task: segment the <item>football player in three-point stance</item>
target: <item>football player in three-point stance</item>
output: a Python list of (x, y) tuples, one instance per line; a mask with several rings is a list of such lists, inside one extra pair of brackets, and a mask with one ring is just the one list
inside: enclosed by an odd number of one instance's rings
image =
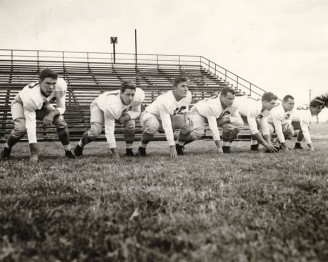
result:
[[(230, 143), (236, 138), (238, 133), (243, 126), (243, 122), (237, 110), (237, 108), (231, 107), (235, 98), (235, 91), (232, 89), (227, 87), (222, 90), (220, 94), (200, 101), (194, 105), (190, 111), (190, 117), (193, 123), (194, 130), (187, 139), (185, 144), (187, 144), (202, 137), (205, 130), (205, 125), (207, 122), (212, 133), (213, 139), (217, 147), (217, 151), (219, 154), (226, 153), (230, 153)], [(218, 126), (222, 128), (223, 145), (221, 141)]]
[(293, 110), (295, 103), (294, 98), (290, 95), (286, 95), (283, 99), (281, 106), (280, 105), (276, 107), (271, 110), (271, 113), (268, 118), (268, 121), (270, 133), (271, 136), (274, 132), (277, 134), (277, 138), (284, 151), (288, 151), (289, 150), (286, 142), (286, 139), (291, 139), (294, 135), (294, 129), (292, 125), (292, 116)]
[(102, 94), (92, 102), (90, 107), (91, 115), (91, 128), (83, 134), (83, 135), (77, 146), (75, 147), (74, 152), (76, 156), (82, 156), (83, 150), (85, 146), (92, 141), (96, 140), (101, 133), (104, 125), (105, 125), (105, 134), (110, 149), (116, 159), (120, 158), (120, 156), (117, 148), (114, 134), (116, 121), (125, 127), (124, 136), (126, 144), (126, 156), (134, 156), (133, 149), (133, 145), (135, 129), (135, 119), (139, 117), (141, 113), (141, 105), (145, 97), (144, 91), (140, 88), (136, 88), (134, 84), (130, 81), (124, 81), (121, 85), (120, 90), (114, 91), (109, 91)]
[(324, 95), (320, 96), (315, 98), (316, 99), (311, 100), (309, 108), (305, 110), (295, 110), (292, 121), (294, 128), (300, 128), (299, 133), (298, 131), (297, 139), (295, 144), (294, 149), (303, 149), (303, 146), (302, 148), (301, 143), (304, 139), (305, 142), (308, 146), (311, 151), (315, 151), (315, 149), (312, 143), (310, 132), (310, 125), (314, 117), (318, 116), (319, 114), (325, 106), (328, 107), (328, 95)]
[[(249, 125), (251, 132), (252, 137), (251, 146), (251, 150), (258, 151), (259, 142), (265, 147), (268, 152), (277, 152), (278, 150), (271, 144), (270, 137), (270, 133), (267, 120), (270, 114), (270, 110), (276, 106), (277, 96), (270, 92), (267, 92), (263, 94), (261, 101), (255, 101), (254, 99), (247, 97), (236, 97), (232, 106), (237, 108), (241, 116), (246, 119)], [(263, 135), (260, 132), (258, 126), (261, 128)]]
[[(40, 72), (39, 81), (25, 86), (16, 96), (12, 102), (11, 107), (12, 116), (15, 126), (8, 139), (4, 149), (1, 153), (1, 159), (9, 159), (12, 147), (27, 133), (31, 155), (30, 160), (32, 163), (38, 161), (38, 152), (36, 132), (36, 119), (41, 120), (45, 126), (46, 125), (54, 124), (57, 128), (58, 137), (63, 145), (65, 151), (65, 155), (69, 158), (75, 158), (71, 151), (69, 134), (66, 122), (62, 116), (66, 110), (65, 101), (67, 86), (66, 82), (62, 79), (57, 77), (57, 73), (51, 69), (47, 68)], [(56, 101), (56, 108), (51, 104)]]
[[(157, 97), (145, 110), (141, 115), (140, 120), (141, 124), (144, 129), (141, 139), (141, 143), (138, 152), (138, 156), (146, 156), (146, 148), (148, 144), (160, 127), (164, 128), (165, 135), (170, 148), (170, 157), (176, 157), (176, 155), (183, 155), (183, 146), (184, 142), (191, 132), (192, 130), (192, 123), (191, 123), (188, 110), (191, 102), (191, 94), (188, 88), (188, 78), (181, 76), (174, 79), (173, 84), (173, 89)], [(177, 143), (175, 145), (173, 129), (177, 129), (181, 129), (179, 134)]]

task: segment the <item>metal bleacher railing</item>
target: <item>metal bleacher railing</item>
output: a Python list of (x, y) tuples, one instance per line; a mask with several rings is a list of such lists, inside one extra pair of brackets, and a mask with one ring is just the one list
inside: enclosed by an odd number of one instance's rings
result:
[[(255, 98), (261, 97), (265, 90), (261, 88), (240, 76), (234, 73), (206, 58), (202, 56), (182, 55), (150, 54), (140, 54), (136, 55), (132, 53), (116, 53), (115, 58), (116, 63), (136, 64), (136, 68), (140, 65), (154, 64), (159, 66), (164, 65), (168, 66), (171, 65), (177, 66), (192, 65), (196, 65), (200, 66), (219, 79), (228, 82), (235, 88), (242, 91), (246, 94)], [(0, 60), (9, 61), (13, 67), (15, 63), (21, 63), (33, 61), (39, 70), (44, 67), (47, 63), (55, 63), (64, 65), (76, 62), (89, 64), (114, 63), (114, 57), (113, 53), (99, 52), (87, 52), (65, 51), (32, 50), (22, 50), (0, 49)]]

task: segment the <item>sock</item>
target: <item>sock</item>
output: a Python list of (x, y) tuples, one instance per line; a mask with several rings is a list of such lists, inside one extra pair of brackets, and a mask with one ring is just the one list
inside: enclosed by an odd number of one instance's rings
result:
[(67, 151), (71, 151), (71, 145), (69, 144), (67, 145), (63, 145), (64, 150)]
[(133, 147), (133, 143), (126, 143), (126, 149), (132, 149)]
[(256, 140), (251, 140), (251, 145), (257, 145), (258, 143), (258, 141)]
[(147, 147), (147, 144), (141, 142), (140, 145), (140, 147), (145, 148)]
[(222, 146), (230, 146), (230, 142), (228, 141), (223, 141)]
[(8, 144), (7, 142), (5, 146), (7, 149), (11, 149), (11, 148)]
[(82, 138), (78, 143), (78, 144), (80, 147), (84, 147), (84, 143), (83, 145)]
[(184, 146), (185, 143), (178, 140), (176, 143), (177, 144), (181, 146)]

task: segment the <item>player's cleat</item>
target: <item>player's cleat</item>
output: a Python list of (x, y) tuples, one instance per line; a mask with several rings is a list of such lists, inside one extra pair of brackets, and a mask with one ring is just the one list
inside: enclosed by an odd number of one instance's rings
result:
[(83, 147), (82, 147), (78, 145), (74, 148), (74, 152), (75, 156), (79, 157), (82, 156), (83, 156)]
[(134, 157), (135, 156), (133, 152), (133, 149), (132, 148), (128, 148), (127, 147), (125, 156), (132, 157)]
[(137, 155), (141, 157), (145, 157), (146, 155), (146, 148), (140, 147), (139, 146)]
[(184, 155), (184, 146), (182, 146), (178, 144), (176, 144), (176, 147), (177, 155)]
[(301, 145), (300, 143), (295, 143), (294, 149), (304, 149)]
[(229, 154), (231, 151), (230, 150), (230, 146), (224, 146), (222, 147), (223, 153), (225, 153)]
[(259, 144), (255, 144), (257, 145), (251, 145), (251, 150), (255, 151), (259, 151)]
[(0, 159), (3, 160), (9, 160), (11, 152), (11, 149), (10, 149), (6, 147), (5, 146), (2, 152), (1, 151)]
[(65, 150), (65, 156), (68, 158), (75, 158), (75, 157), (71, 150)]

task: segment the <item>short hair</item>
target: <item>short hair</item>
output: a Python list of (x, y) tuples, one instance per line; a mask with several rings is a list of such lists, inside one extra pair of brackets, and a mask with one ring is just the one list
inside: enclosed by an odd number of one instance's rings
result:
[(56, 81), (58, 77), (57, 73), (53, 70), (49, 68), (46, 68), (42, 70), (39, 75), (39, 80), (42, 82), (44, 79), (50, 77), (48, 78), (56, 79)]
[(313, 99), (312, 101), (311, 99), (310, 106), (310, 107), (314, 107), (316, 108), (320, 107), (323, 108), (325, 104), (324, 102), (318, 99)]
[(235, 90), (229, 87), (224, 87), (226, 88), (223, 88), (220, 94), (220, 96), (227, 96), (228, 93), (230, 93), (234, 95), (235, 95)]
[(184, 76), (179, 76), (177, 77), (173, 80), (172, 86), (173, 85), (174, 87), (178, 86), (181, 82), (187, 82), (188, 80), (188, 78)]
[(287, 102), (289, 98), (290, 99), (294, 100), (294, 97), (290, 95), (286, 95), (283, 99), (283, 102)]
[(262, 97), (262, 101), (270, 102), (272, 100), (277, 100), (278, 98), (276, 95), (270, 92), (265, 92)]
[(132, 81), (128, 80), (127, 81), (123, 81), (121, 84), (120, 90), (122, 94), (123, 93), (124, 93), (126, 89), (129, 89), (136, 90), (136, 88)]

